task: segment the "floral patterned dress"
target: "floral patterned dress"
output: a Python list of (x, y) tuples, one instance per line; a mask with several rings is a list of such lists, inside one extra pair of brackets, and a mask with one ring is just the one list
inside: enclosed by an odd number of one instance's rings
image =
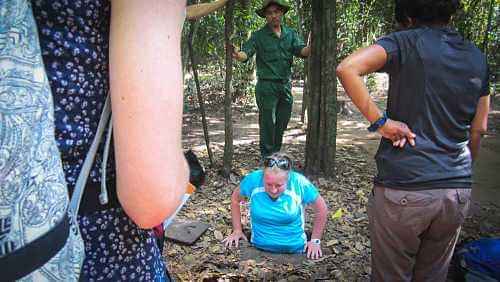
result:
[[(56, 139), (62, 155), (62, 163), (70, 193), (74, 186), (87, 152), (93, 140), (109, 88), (108, 65), (110, 14), (111, 3), (107, 0), (32, 0), (33, 10), (38, 27), (44, 63), (54, 98), (56, 134)], [(113, 184), (115, 176), (113, 155), (109, 157), (107, 174), (111, 197), (115, 199), (114, 204), (104, 207), (84, 208), (79, 217), (80, 230), (85, 244), (85, 257), (81, 279), (86, 281), (169, 281), (164, 262), (151, 230), (145, 230), (137, 227), (124, 212), (116, 199), (116, 192)], [(88, 199), (96, 198), (99, 193), (101, 155), (103, 150), (102, 145), (89, 178), (82, 203), (85, 205)]]

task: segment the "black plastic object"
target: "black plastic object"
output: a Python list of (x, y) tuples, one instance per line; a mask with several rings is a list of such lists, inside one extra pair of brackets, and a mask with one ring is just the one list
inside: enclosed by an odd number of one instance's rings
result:
[(190, 171), (190, 175), (189, 179), (190, 183), (194, 185), (197, 188), (199, 188), (204, 184), (205, 180), (205, 171), (203, 167), (199, 161), (197, 157), (192, 150), (187, 150), (184, 154), (189, 166)]

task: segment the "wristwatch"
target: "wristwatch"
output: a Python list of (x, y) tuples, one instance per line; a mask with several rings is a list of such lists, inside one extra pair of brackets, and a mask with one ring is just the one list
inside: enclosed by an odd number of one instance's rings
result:
[(320, 245), (321, 241), (320, 239), (311, 239), (310, 242), (317, 245)]
[(374, 132), (378, 130), (381, 127), (387, 122), (387, 114), (385, 113), (384, 112), (383, 116), (369, 126), (367, 129), (370, 132)]

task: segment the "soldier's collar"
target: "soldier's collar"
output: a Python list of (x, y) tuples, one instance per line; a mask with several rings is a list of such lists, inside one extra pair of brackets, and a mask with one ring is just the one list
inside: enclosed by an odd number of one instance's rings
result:
[[(282, 23), (281, 26), (281, 37), (282, 37), (287, 34), (288, 34), (289, 30), (289, 28), (287, 26)], [(274, 34), (274, 32), (270, 26), (268, 25), (270, 24), (266, 24), (265, 29), (266, 32), (270, 34)]]

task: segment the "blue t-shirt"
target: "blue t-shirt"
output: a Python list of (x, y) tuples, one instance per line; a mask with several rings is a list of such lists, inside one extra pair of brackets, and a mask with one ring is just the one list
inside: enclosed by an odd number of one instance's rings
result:
[(315, 186), (304, 176), (291, 170), (285, 191), (280, 195), (278, 199), (274, 200), (265, 192), (263, 177), (263, 170), (257, 170), (247, 175), (242, 181), (240, 185), (240, 195), (249, 199), (250, 203), (250, 214), (252, 234), (251, 243), (260, 249), (272, 252), (289, 253), (301, 253), (306, 243), (306, 235), (304, 231), (304, 209), (305, 205), (312, 203), (316, 200), (319, 194)]

